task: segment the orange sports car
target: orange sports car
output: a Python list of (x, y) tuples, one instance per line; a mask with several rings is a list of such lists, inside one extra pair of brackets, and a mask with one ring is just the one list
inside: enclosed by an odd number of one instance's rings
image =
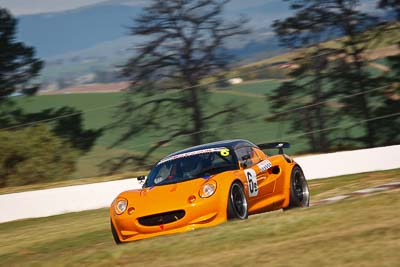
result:
[[(301, 167), (283, 152), (283, 148), (289, 147), (289, 143), (270, 143), (257, 145), (245, 140), (227, 140), (193, 147), (173, 153), (156, 163), (146, 178), (141, 176), (137, 179), (144, 181), (142, 189), (121, 192), (112, 203), (110, 208), (111, 228), (114, 239), (117, 244), (140, 239), (188, 231), (198, 228), (214, 226), (231, 219), (246, 219), (249, 215), (268, 211), (298, 207), (307, 207), (309, 203), (309, 193), (308, 186)], [(268, 156), (260, 149), (272, 149), (279, 148), (279, 155)]]

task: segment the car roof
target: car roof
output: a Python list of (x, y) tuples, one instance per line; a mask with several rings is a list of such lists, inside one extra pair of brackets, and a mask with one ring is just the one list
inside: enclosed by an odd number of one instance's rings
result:
[(230, 148), (235, 150), (242, 147), (246, 147), (250, 146), (253, 147), (257, 147), (256, 145), (251, 142), (247, 140), (241, 139), (235, 139), (233, 140), (225, 140), (209, 143), (196, 146), (187, 148), (173, 153), (167, 156), (168, 157), (180, 154), (204, 149), (220, 147), (225, 147)]

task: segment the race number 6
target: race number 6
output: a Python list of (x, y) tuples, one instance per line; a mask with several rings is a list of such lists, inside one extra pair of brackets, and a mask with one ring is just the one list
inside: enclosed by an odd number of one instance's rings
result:
[(257, 177), (255, 171), (252, 169), (248, 169), (244, 171), (248, 181), (248, 185), (249, 195), (250, 197), (254, 197), (258, 195), (258, 190)]

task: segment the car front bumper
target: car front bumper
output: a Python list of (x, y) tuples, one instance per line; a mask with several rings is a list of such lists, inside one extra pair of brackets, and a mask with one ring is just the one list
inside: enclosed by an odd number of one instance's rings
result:
[[(227, 220), (227, 215), (226, 211), (227, 207), (227, 201), (222, 200), (217, 196), (214, 195), (206, 199), (198, 198), (192, 203), (188, 203), (179, 207), (170, 207), (162, 211), (139, 213), (134, 212), (130, 215), (126, 212), (120, 215), (115, 214), (113, 204), (110, 209), (110, 217), (120, 241), (122, 242), (126, 242), (148, 238), (158, 236), (190, 231), (195, 229), (214, 226), (222, 223)], [(169, 213), (184, 210), (185, 215), (181, 218), (171, 222), (163, 223), (161, 219), (159, 223), (155, 223), (151, 226), (144, 225), (139, 222), (139, 218), (141, 218), (164, 213)]]

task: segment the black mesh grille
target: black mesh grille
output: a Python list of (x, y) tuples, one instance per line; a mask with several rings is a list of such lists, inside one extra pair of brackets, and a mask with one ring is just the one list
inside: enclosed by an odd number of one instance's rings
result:
[(153, 226), (165, 224), (177, 221), (185, 216), (185, 211), (183, 210), (177, 210), (179, 211), (174, 211), (163, 213), (152, 215), (147, 216), (139, 218), (138, 220), (141, 225), (148, 226)]

